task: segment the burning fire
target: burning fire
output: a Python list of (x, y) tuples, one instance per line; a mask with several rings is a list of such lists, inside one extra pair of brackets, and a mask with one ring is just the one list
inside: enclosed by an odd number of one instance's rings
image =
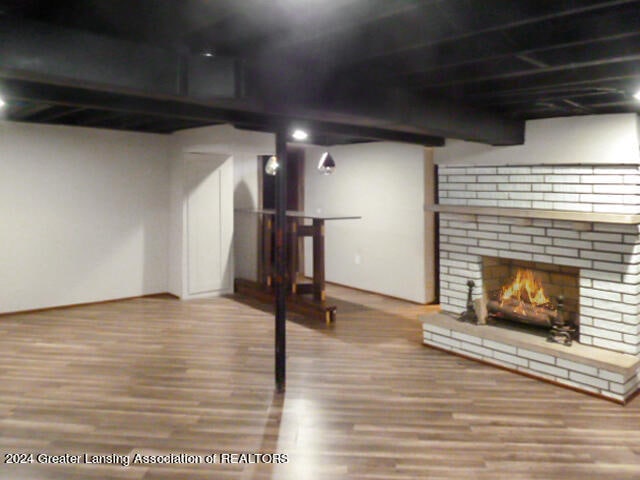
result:
[(550, 303), (550, 299), (544, 294), (542, 283), (536, 278), (531, 270), (518, 269), (515, 278), (511, 284), (503, 287), (500, 298), (501, 306), (507, 301), (514, 302), (521, 304), (529, 304), (535, 306), (541, 306)]

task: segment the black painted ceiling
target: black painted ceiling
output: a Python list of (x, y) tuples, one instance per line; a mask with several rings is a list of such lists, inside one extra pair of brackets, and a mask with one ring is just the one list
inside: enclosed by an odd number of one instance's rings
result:
[[(16, 0), (0, 2), (0, 21), (15, 28), (0, 41), (0, 92), (8, 101), (4, 116), (14, 120), (166, 133), (197, 126), (228, 122), (243, 128), (274, 130), (296, 118), (325, 132), (316, 142), (340, 143), (359, 138), (386, 138), (438, 145), (444, 137), (466, 138), (500, 145), (522, 142), (522, 120), (551, 117), (640, 111), (640, 103), (631, 96), (640, 89), (640, 1), (558, 0), (75, 0), (60, 1)], [(187, 75), (194, 94), (177, 80), (175, 93), (169, 81), (166, 92), (154, 84), (119, 85), (115, 78), (85, 80), (81, 69), (95, 68), (90, 62), (38, 70), (30, 53), (3, 65), (2, 54), (34, 39), (32, 32), (38, 33), (43, 56), (54, 58), (66, 49), (99, 48), (84, 38), (118, 39), (122, 45), (145, 45), (160, 53), (147, 63), (175, 60), (177, 76)], [(217, 60), (233, 61), (233, 76), (216, 77)], [(55, 45), (59, 36), (46, 36), (59, 30), (76, 36), (77, 42)], [(206, 61), (216, 65), (192, 69)], [(221, 92), (233, 82), (233, 93)]]

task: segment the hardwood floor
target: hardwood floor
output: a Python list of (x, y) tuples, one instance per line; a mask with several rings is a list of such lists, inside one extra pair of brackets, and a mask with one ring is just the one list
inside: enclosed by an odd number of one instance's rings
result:
[(279, 397), (273, 390), (273, 316), (240, 297), (182, 302), (168, 298), (147, 298), (90, 306), (0, 317), (0, 447), (3, 462), (7, 453), (102, 455), (113, 459), (147, 455), (189, 454), (202, 456), (226, 453), (260, 453), (286, 455), (289, 463), (141, 464), (41, 464), (0, 464), (2, 480), (95, 479), (398, 479), (617, 479), (640, 479), (640, 399), (624, 407), (423, 347), (417, 315), (430, 308), (332, 286), (328, 292), (338, 306), (338, 319), (334, 327), (292, 316), (288, 322), (287, 393)]

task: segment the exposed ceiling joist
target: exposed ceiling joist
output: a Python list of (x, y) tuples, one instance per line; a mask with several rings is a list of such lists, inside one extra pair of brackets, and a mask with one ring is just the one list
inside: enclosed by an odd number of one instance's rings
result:
[[(435, 3), (437, 9), (452, 12), (458, 11), (459, 15), (464, 14), (471, 26), (448, 29), (442, 29), (441, 35), (427, 30), (416, 29), (416, 37), (410, 41), (385, 44), (385, 48), (373, 49), (353, 59), (355, 64), (367, 64), (374, 60), (379, 60), (415, 51), (419, 51), (442, 44), (459, 42), (482, 38), (491, 33), (501, 33), (528, 25), (539, 24), (590, 12), (594, 12), (628, 4), (637, 4), (638, 0), (592, 1), (581, 4), (574, 2), (561, 1), (549, 2), (536, 2), (540, 12), (530, 15), (521, 15), (519, 3), (511, 0), (503, 0), (489, 4), (485, 2), (477, 2), (480, 7), (470, 16), (468, 10), (461, 5), (457, 8), (456, 4), (465, 4), (464, 0), (457, 0), (449, 2)], [(487, 16), (486, 21), (477, 17), (482, 15)]]
[[(640, 111), (632, 96), (640, 87), (640, 0), (516, 0), (334, 0), (330, 2), (287, 0), (182, 0), (66, 0), (9, 0), (0, 7), (0, 88), (4, 77), (14, 91), (18, 82), (32, 95), (9, 98), (5, 113), (7, 118), (66, 124), (161, 132), (222, 122), (263, 129), (294, 119), (329, 126), (369, 129), (367, 135), (437, 144), (448, 137), (502, 145), (522, 143), (525, 119), (559, 116)], [(36, 105), (43, 104), (51, 111), (35, 115)], [(65, 87), (75, 94), (61, 95)]]
[(464, 72), (459, 72), (452, 78), (438, 80), (431, 83), (424, 80), (415, 80), (415, 84), (420, 86), (425, 89), (461, 85), (512, 79), (523, 77), (528, 77), (537, 76), (550, 73), (569, 72), (575, 75), (579, 75), (578, 70), (595, 67), (606, 66), (614, 64), (628, 64), (633, 68), (640, 59), (640, 53), (620, 56), (603, 58), (594, 60), (551, 66), (552, 65), (543, 66), (539, 65), (534, 68), (516, 68), (512, 71), (503, 72), (470, 78), (464, 75)]
[[(629, 21), (624, 24), (616, 21), (617, 16), (611, 15), (602, 19), (599, 15), (595, 15), (573, 32), (564, 25), (558, 25), (558, 29), (562, 29), (563, 35), (551, 35), (544, 37), (536, 37), (534, 32), (528, 30), (521, 35), (510, 32), (507, 40), (502, 33), (496, 33), (484, 38), (482, 42), (471, 44), (453, 42), (445, 45), (432, 46), (403, 56), (398, 56), (394, 61), (393, 67), (388, 73), (388, 78), (403, 77), (416, 77), (421, 74), (446, 70), (469, 65), (474, 65), (503, 59), (528, 57), (535, 65), (536, 61), (530, 56), (542, 53), (570, 53), (578, 47), (606, 49), (606, 56), (610, 55), (609, 51), (613, 42), (618, 41), (624, 44), (638, 43), (640, 36), (640, 15), (630, 17)], [(592, 35), (586, 39), (583, 33), (585, 29), (592, 31)], [(538, 62), (537, 66), (546, 66), (545, 62)]]
[[(373, 135), (381, 139), (387, 130), (389, 138), (397, 138), (402, 134), (411, 139), (421, 139), (431, 144), (441, 144), (442, 140), (435, 137), (453, 137), (495, 144), (514, 144), (523, 142), (523, 122), (499, 119), (495, 114), (462, 107), (443, 100), (427, 103), (416, 97), (398, 96), (395, 90), (378, 90), (374, 104), (370, 97), (360, 98), (346, 93), (350, 98), (335, 97), (327, 110), (327, 102), (316, 103), (305, 96), (290, 99), (291, 90), (304, 91), (306, 87), (276, 71), (274, 76), (266, 75), (268, 89), (262, 88), (260, 101), (251, 103), (237, 97), (240, 91), (256, 89), (251, 84), (239, 85), (239, 81), (252, 82), (240, 76), (235, 61), (215, 58), (211, 61), (201, 56), (189, 56), (185, 58), (169, 51), (165, 57), (160, 49), (150, 49), (143, 46), (132, 47), (130, 43), (66, 29), (52, 29), (39, 23), (25, 22), (14, 24), (0, 20), (0, 45), (7, 49), (7, 54), (0, 56), (0, 76), (32, 82), (30, 93), (16, 98), (34, 100), (38, 90), (43, 91), (48, 85), (53, 93), (40, 101), (58, 101), (59, 86), (77, 89), (83, 93), (65, 98), (63, 102), (69, 106), (94, 107), (93, 103), (105, 104), (99, 100), (101, 92), (126, 98), (127, 109), (133, 103), (144, 104), (147, 109), (152, 101), (158, 101), (163, 115), (181, 117), (185, 111), (200, 121), (234, 121), (234, 117), (254, 117), (251, 122), (269, 125), (272, 118), (301, 118), (311, 122), (350, 125), (360, 128), (370, 128)], [(477, 123), (471, 126), (466, 118), (471, 114)], [(139, 102), (134, 102), (133, 96), (140, 96)], [(421, 105), (428, 111), (419, 113)], [(135, 75), (126, 74), (135, 69)]]
[[(570, 86), (582, 88), (606, 86), (609, 81), (617, 81), (627, 78), (632, 84), (638, 77), (638, 61), (630, 61), (628, 62), (604, 62), (576, 69), (552, 70), (545, 72), (538, 72), (531, 76), (517, 75), (510, 76), (506, 72), (504, 77), (488, 79), (481, 81), (458, 85), (463, 88), (466, 95), (475, 95), (518, 90), (531, 88), (539, 91), (544, 90), (563, 88)], [(425, 90), (434, 91), (440, 88), (451, 88), (448, 84), (438, 87), (424, 87)], [(615, 64), (615, 71), (616, 75), (611, 77), (612, 70), (611, 66)]]

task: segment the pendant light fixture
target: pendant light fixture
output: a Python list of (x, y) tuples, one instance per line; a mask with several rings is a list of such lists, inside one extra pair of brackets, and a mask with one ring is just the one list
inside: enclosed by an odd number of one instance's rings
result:
[(279, 164), (276, 156), (271, 156), (266, 163), (265, 168), (265, 173), (272, 176), (275, 176), (279, 168)]
[(323, 174), (327, 175), (332, 174), (336, 166), (335, 162), (329, 152), (324, 152), (321, 157), (317, 167), (318, 171)]

